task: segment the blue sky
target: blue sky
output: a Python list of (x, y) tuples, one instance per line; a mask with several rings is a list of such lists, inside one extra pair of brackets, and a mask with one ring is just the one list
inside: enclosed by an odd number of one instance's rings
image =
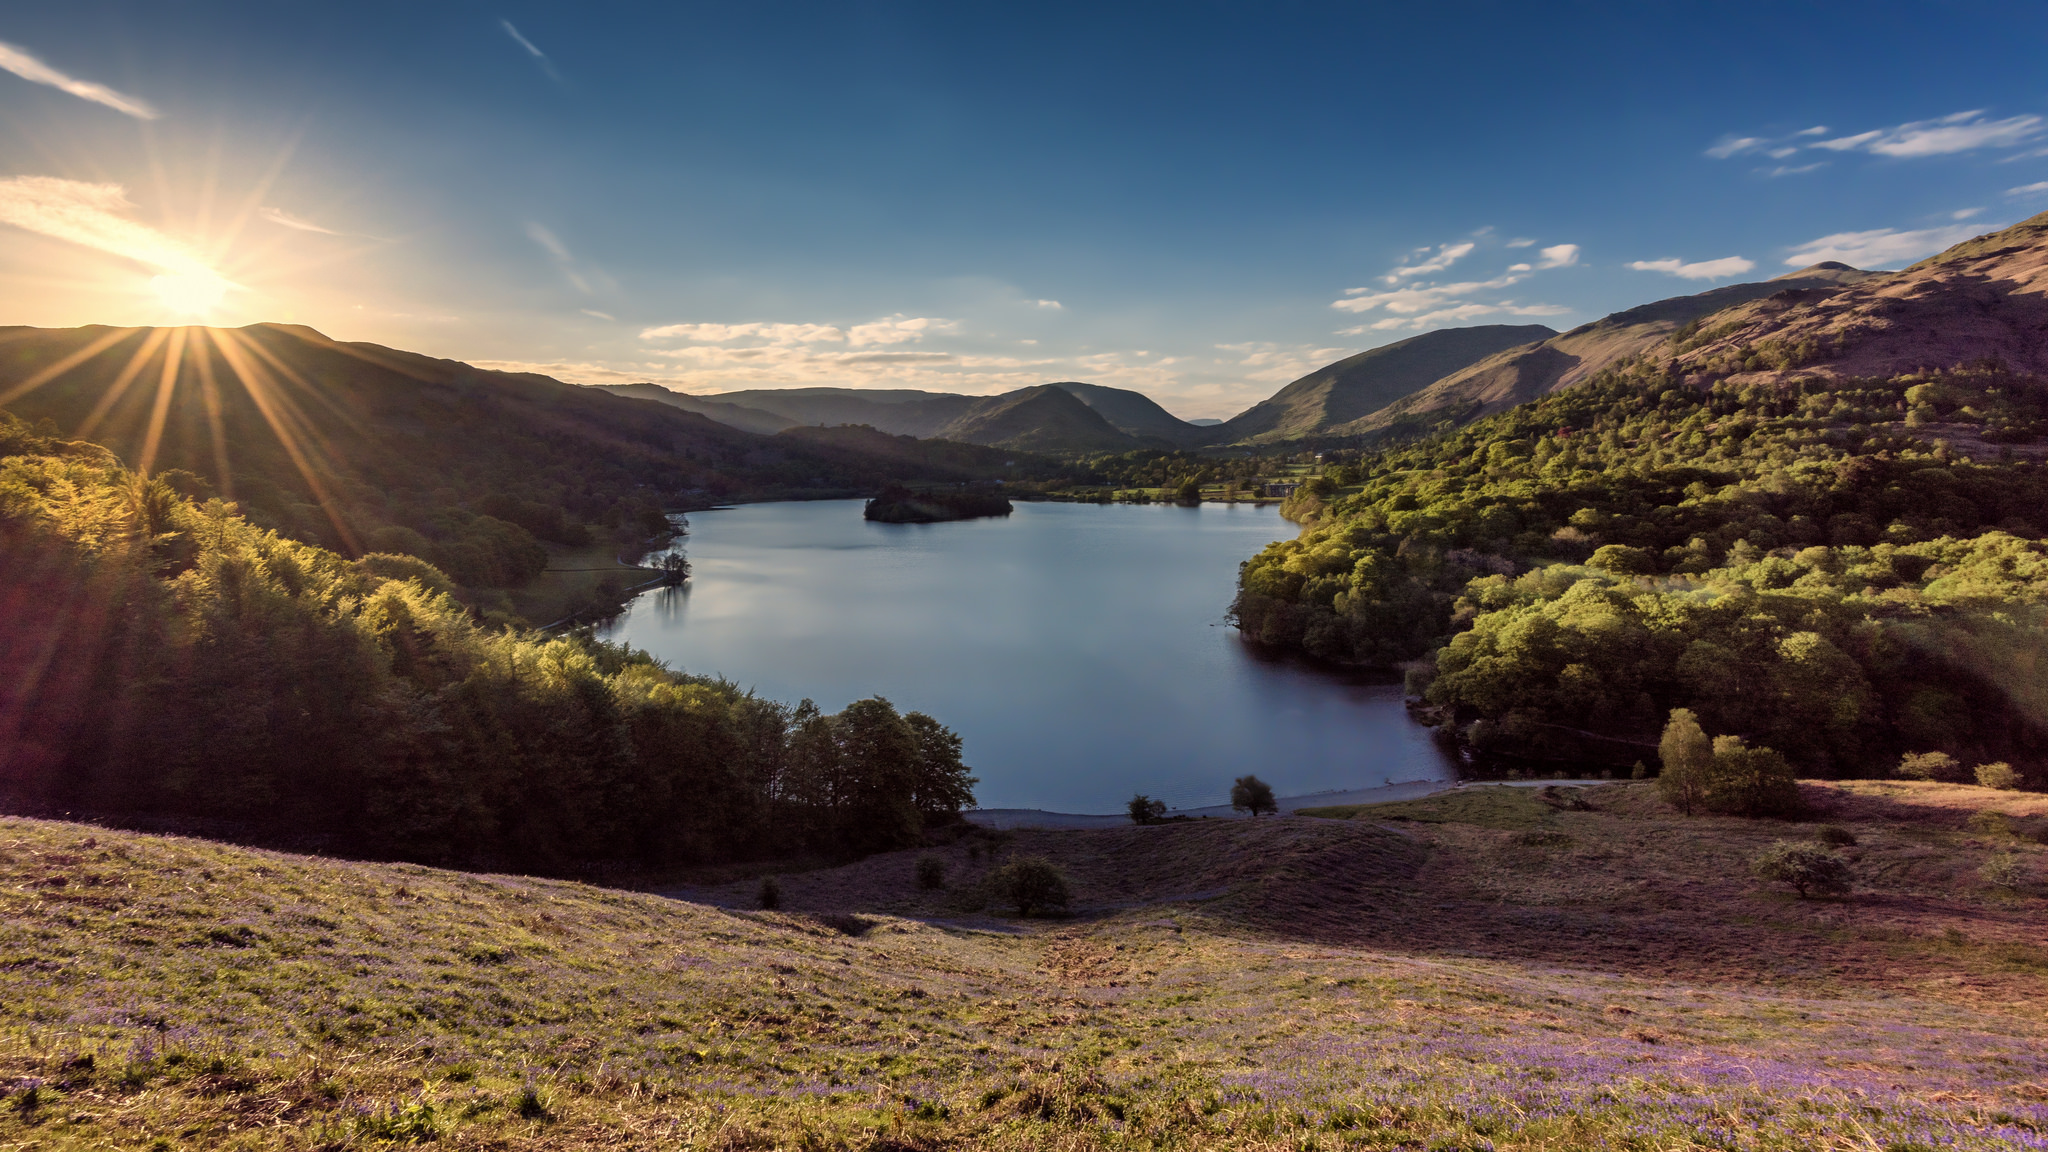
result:
[(823, 384), (990, 392), (1062, 378), (1139, 388), (1184, 417), (1227, 417), (1319, 363), (1438, 326), (1543, 322), (1562, 329), (1647, 300), (1779, 274), (1815, 258), (1894, 268), (1960, 238), (2048, 209), (2048, 9), (2039, 3), (1259, 4), (97, 4), (0, 4), (0, 320), (36, 324), (300, 321), (336, 335), (587, 382), (656, 379), (690, 391)]

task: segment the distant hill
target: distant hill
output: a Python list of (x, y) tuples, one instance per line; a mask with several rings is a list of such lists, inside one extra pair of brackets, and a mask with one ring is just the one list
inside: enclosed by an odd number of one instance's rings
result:
[(1269, 398), (1203, 435), (1207, 443), (1272, 442), (1323, 432), (1362, 418), (1459, 370), (1503, 350), (1528, 345), (1558, 334), (1545, 325), (1488, 325), (1434, 331), (1363, 352), (1316, 370), (1287, 385)]
[(1048, 384), (977, 400), (969, 409), (937, 431), (938, 438), (1031, 451), (1121, 450), (1140, 446), (1134, 438), (1112, 425), (1101, 413), (1066, 388)]
[(799, 426), (801, 422), (768, 411), (677, 392), (657, 384), (644, 382), (620, 385), (597, 385), (591, 387), (616, 395), (631, 398), (652, 400), (705, 416), (722, 424), (763, 435), (771, 435), (790, 427)]
[(1110, 424), (1128, 435), (1142, 439), (1150, 438), (1164, 440), (1177, 446), (1186, 446), (1206, 442), (1208, 438), (1197, 423), (1182, 420), (1172, 415), (1149, 397), (1135, 391), (1072, 381), (1056, 382), (1050, 386), (1068, 391), (1101, 414)]
[[(1143, 447), (1187, 447), (1207, 439), (1197, 426), (1177, 419), (1143, 393), (1072, 381), (1032, 387), (990, 397), (900, 389), (864, 389), (829, 387), (745, 390), (704, 396), (681, 394), (651, 383), (595, 386), (616, 394), (660, 401), (736, 427), (766, 433), (801, 426), (863, 425), (891, 435), (933, 438), (1041, 452), (1115, 450)], [(1073, 406), (1044, 395), (1045, 387), (1066, 392), (1096, 416), (1092, 419)], [(1046, 421), (1039, 428), (1026, 425), (1032, 413)]]
[(1730, 285), (1692, 295), (1665, 299), (1622, 311), (1529, 346), (1506, 350), (1471, 364), (1377, 410), (1323, 431), (1336, 435), (1361, 435), (1388, 431), (1402, 425), (1421, 428), (1448, 419), (1462, 423), (1523, 403), (1553, 390), (1575, 384), (1622, 359), (1661, 349), (1681, 326), (1729, 307), (1794, 290), (1832, 290), (1875, 275), (1829, 261), (1769, 281)]

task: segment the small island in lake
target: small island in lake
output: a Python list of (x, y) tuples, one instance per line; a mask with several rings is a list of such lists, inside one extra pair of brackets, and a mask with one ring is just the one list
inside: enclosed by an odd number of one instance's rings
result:
[(938, 491), (914, 492), (900, 485), (890, 485), (864, 505), (864, 519), (889, 523), (925, 523), (1009, 515), (1013, 510), (1012, 502), (1002, 496), (986, 491)]

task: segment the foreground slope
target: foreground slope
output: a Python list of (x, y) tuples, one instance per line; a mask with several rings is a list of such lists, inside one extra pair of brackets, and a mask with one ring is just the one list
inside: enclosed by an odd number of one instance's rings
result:
[[(742, 911), (561, 882), (321, 860), (53, 822), (0, 821), (0, 1073), (8, 1083), (0, 1140), (20, 1147), (303, 1148), (442, 1139), (455, 1148), (1030, 1148), (1645, 1147), (2020, 1147), (2048, 1128), (2041, 899), (1978, 888), (1966, 873), (1990, 839), (2036, 858), (2041, 850), (1978, 819), (1983, 799), (1933, 788), (1826, 796), (1865, 844), (1857, 891), (1842, 901), (1800, 902), (1727, 875), (1725, 862), (1784, 829), (1672, 818), (1625, 785), (1590, 791), (1591, 812), (1536, 809), (1526, 793), (1479, 812), (1369, 812), (1353, 823), (1295, 818), (971, 839), (947, 848), (952, 892), (919, 895), (907, 852), (784, 880), (797, 912)], [(924, 921), (876, 909), (968, 905), (989, 860), (1022, 849), (1054, 854), (1094, 911), (1070, 921), (1016, 923), (955, 910)], [(1724, 942), (1719, 958), (1693, 958), (1687, 936), (1615, 930), (1660, 921)]]
[(1789, 292), (1826, 292), (1873, 275), (1830, 261), (1761, 283), (1729, 285), (1698, 294), (1657, 301), (1619, 312), (1528, 347), (1501, 352), (1448, 375), (1377, 410), (1326, 430), (1332, 435), (1366, 435), (1404, 428), (1421, 429), (1447, 419), (1461, 424), (1589, 379), (1600, 371), (1623, 360), (1661, 349), (1682, 326), (1736, 305)]
[(1285, 386), (1273, 396), (1206, 432), (1208, 442), (1223, 443), (1282, 441), (1325, 432), (1360, 419), (1494, 354), (1557, 336), (1555, 330), (1543, 325), (1488, 325), (1434, 331), (1363, 352), (1320, 368)]

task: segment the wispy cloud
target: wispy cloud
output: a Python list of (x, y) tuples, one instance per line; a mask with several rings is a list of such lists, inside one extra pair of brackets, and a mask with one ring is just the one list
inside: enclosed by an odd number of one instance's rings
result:
[(1882, 229), (1831, 234), (1801, 245), (1783, 261), (1787, 266), (1802, 267), (1824, 261), (1835, 261), (1866, 268), (1913, 260), (1933, 254), (1979, 233), (1979, 227), (1972, 225), (1951, 225), (1932, 229), (1908, 230)]
[(1538, 242), (1533, 238), (1515, 238), (1506, 242), (1505, 247), (1512, 249), (1524, 248), (1532, 246)]
[(1535, 265), (1538, 270), (1566, 267), (1576, 264), (1578, 260), (1579, 246), (1575, 244), (1562, 244), (1538, 249), (1542, 259)]
[(546, 76), (552, 81), (558, 84), (563, 83), (563, 79), (550, 58), (508, 20), (502, 18), (499, 22), (502, 29), (533, 58)]
[(1628, 266), (1634, 270), (1660, 272), (1684, 279), (1707, 280), (1723, 278), (1749, 272), (1755, 267), (1754, 261), (1741, 257), (1736, 256), (1688, 263), (1675, 258), (1631, 262)]
[(596, 318), (608, 321), (616, 322), (617, 318), (610, 314), (597, 310), (585, 308), (578, 310), (584, 314)]
[(537, 222), (529, 221), (524, 226), (525, 234), (549, 255), (568, 283), (579, 292), (586, 295), (593, 295), (594, 291), (589, 279), (579, 270), (573, 256), (563, 242), (549, 229)]
[(2030, 196), (2048, 193), (2048, 181), (2041, 181), (2008, 189), (2005, 194), (2014, 197)]
[(121, 185), (96, 184), (51, 177), (23, 176), (0, 180), (0, 222), (118, 256), (169, 274), (219, 278), (205, 260), (189, 245), (129, 217), (134, 208)]
[(258, 209), (258, 214), (262, 219), (287, 228), (314, 233), (340, 236), (339, 232), (303, 219), (276, 207), (264, 206)]
[(1041, 309), (1056, 311), (1060, 311), (1064, 310), (1062, 303), (1058, 300), (1044, 299), (1034, 301), (1035, 306)]
[(1398, 284), (1401, 280), (1421, 275), (1427, 275), (1446, 270), (1475, 249), (1476, 244), (1472, 242), (1438, 245), (1433, 250), (1428, 246), (1417, 249), (1400, 265), (1383, 277), (1385, 283)]
[(0, 41), (0, 68), (28, 81), (53, 87), (79, 98), (105, 106), (139, 119), (152, 120), (160, 118), (162, 114), (145, 100), (123, 94), (98, 83), (77, 79), (49, 66), (23, 48)]
[[(2010, 149), (2034, 142), (2048, 127), (2041, 116), (2026, 114), (1991, 120), (1982, 109), (1839, 136), (1828, 136), (1828, 128), (1817, 126), (1779, 137), (1729, 135), (1706, 150), (1706, 155), (1720, 159), (1752, 154), (1782, 161), (1810, 148), (1837, 153), (1859, 152), (1895, 158), (1914, 158), (1956, 154), (1983, 149)], [(1801, 165), (1781, 165), (1757, 170), (1768, 176), (1792, 175), (1816, 169), (1818, 162)]]

